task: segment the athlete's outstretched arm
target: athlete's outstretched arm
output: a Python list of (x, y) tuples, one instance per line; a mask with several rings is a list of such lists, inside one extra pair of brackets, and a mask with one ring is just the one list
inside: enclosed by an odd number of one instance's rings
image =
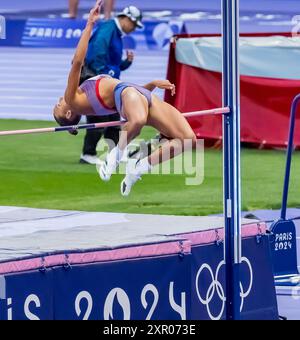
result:
[(74, 104), (75, 97), (79, 84), (81, 70), (87, 51), (90, 38), (95, 22), (99, 19), (100, 15), (100, 11), (102, 4), (103, 0), (98, 0), (95, 6), (90, 12), (88, 20), (77, 47), (73, 60), (71, 69), (69, 74), (67, 87), (65, 93), (65, 101), (70, 105)]
[(145, 88), (152, 92), (155, 88), (165, 89), (166, 90), (170, 90), (172, 94), (172, 96), (175, 95), (176, 91), (176, 88), (174, 84), (173, 84), (168, 80), (155, 80), (143, 86)]

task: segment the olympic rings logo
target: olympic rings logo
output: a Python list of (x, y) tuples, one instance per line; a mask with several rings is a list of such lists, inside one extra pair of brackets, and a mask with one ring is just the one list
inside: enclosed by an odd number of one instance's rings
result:
[[(219, 279), (220, 269), (225, 266), (225, 262), (223, 259), (219, 264), (216, 270), (215, 276), (212, 269), (208, 264), (203, 264), (198, 271), (196, 277), (196, 289), (199, 300), (202, 304), (206, 306), (208, 314), (211, 320), (220, 320), (224, 312), (226, 302), (226, 298), (224, 289)], [(242, 282), (240, 282), (240, 292), (241, 302), (240, 311), (243, 311), (244, 303), (245, 299), (249, 296), (252, 289), (253, 283), (253, 270), (250, 261), (246, 257), (242, 257), (242, 262), (240, 263), (245, 263), (247, 265), (250, 277), (247, 289), (242, 285)], [(201, 294), (199, 288), (200, 277), (204, 270), (207, 270), (211, 278), (211, 282), (204, 297)], [(216, 294), (221, 301), (222, 305), (219, 315), (213, 315), (211, 308), (211, 303), (213, 300)]]

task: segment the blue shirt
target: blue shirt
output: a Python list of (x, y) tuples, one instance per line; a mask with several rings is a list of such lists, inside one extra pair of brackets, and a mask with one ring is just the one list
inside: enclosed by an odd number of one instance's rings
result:
[(117, 26), (116, 22), (112, 19), (100, 24), (94, 31), (90, 40), (87, 54), (85, 62), (88, 67), (97, 74), (108, 74), (115, 78), (119, 78), (121, 71), (125, 70), (132, 64), (126, 59), (122, 61), (123, 51), (123, 46), (122, 33)]

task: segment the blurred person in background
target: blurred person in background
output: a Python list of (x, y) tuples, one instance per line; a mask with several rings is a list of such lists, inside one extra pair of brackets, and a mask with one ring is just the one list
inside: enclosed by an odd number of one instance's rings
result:
[(111, 17), (112, 12), (114, 8), (115, 2), (115, 0), (105, 0), (104, 7), (104, 16), (106, 20), (109, 20)]
[[(111, 18), (111, 14), (114, 8), (115, 0), (105, 0), (104, 3), (104, 16), (107, 20)], [(69, 18), (76, 18), (78, 14), (78, 12), (79, 0), (69, 0)]]
[(69, 18), (76, 18), (78, 14), (78, 10), (79, 0), (69, 0)]
[[(133, 32), (137, 27), (142, 28), (142, 14), (140, 10), (134, 6), (127, 7), (113, 19), (104, 22), (95, 29), (89, 42), (88, 50), (84, 65), (81, 73), (80, 84), (88, 79), (101, 74), (107, 74), (115, 78), (119, 79), (121, 73), (130, 67), (134, 59), (134, 55), (132, 51), (126, 51), (126, 58), (123, 60), (123, 42), (122, 37), (126, 34)], [(83, 149), (80, 158), (80, 163), (89, 164), (99, 164), (100, 160), (97, 156), (97, 145), (102, 136), (107, 139), (112, 140), (116, 146), (119, 140), (120, 127), (109, 127), (104, 129), (87, 130), (85, 135)], [(87, 123), (90, 124), (120, 120), (120, 115), (118, 113), (108, 116), (87, 116)]]

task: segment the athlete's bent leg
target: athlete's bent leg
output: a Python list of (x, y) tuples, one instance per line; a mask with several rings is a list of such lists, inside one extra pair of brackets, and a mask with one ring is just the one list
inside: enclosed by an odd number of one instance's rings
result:
[(148, 118), (147, 124), (155, 128), (170, 139), (163, 144), (160, 148), (153, 152), (150, 156), (138, 161), (133, 164), (129, 163), (130, 166), (127, 170), (126, 175), (121, 184), (121, 194), (124, 196), (128, 196), (132, 187), (142, 175), (149, 172), (153, 166), (154, 166), (175, 157), (185, 151), (184, 146), (187, 146), (191, 148), (195, 147), (196, 143), (196, 136), (188, 123), (179, 111), (170, 105), (159, 100), (153, 96), (153, 101)]
[(110, 180), (112, 174), (118, 166), (126, 150), (129, 143), (140, 134), (142, 128), (146, 125), (148, 116), (148, 104), (146, 98), (142, 95), (134, 88), (126, 88), (122, 93), (122, 114), (127, 120), (126, 124), (124, 124), (120, 137), (119, 143), (108, 155), (105, 163), (100, 167), (99, 172), (100, 176), (102, 180), (106, 181)]
[(192, 129), (185, 118), (183, 116), (176, 108), (156, 98), (154, 98), (152, 107), (149, 115), (148, 124), (159, 130), (162, 134), (168, 137), (169, 141), (165, 142), (160, 149), (153, 152), (149, 157), (149, 161), (152, 166), (156, 165), (175, 157), (187, 149), (184, 150), (184, 146), (192, 148), (196, 146), (197, 139)]

